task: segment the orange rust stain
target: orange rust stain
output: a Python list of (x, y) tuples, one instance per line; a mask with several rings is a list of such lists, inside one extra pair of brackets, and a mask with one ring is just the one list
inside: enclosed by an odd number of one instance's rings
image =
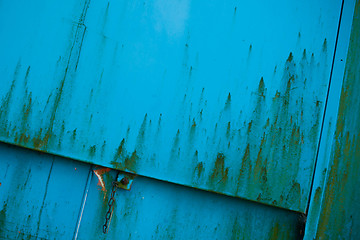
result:
[(105, 194), (106, 190), (105, 183), (103, 178), (103, 174), (105, 174), (105, 173), (110, 171), (112, 169), (108, 168), (98, 168), (100, 169), (93, 170), (94, 174), (97, 176), (98, 180), (98, 181), (97, 185), (101, 187), (101, 189)]
[(193, 123), (191, 127), (191, 128), (195, 128), (196, 126), (195, 118), (193, 118)]

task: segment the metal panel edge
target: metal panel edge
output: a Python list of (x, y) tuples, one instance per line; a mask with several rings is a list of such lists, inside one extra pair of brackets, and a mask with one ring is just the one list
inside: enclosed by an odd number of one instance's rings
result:
[(324, 117), (322, 133), (320, 138), (317, 162), (317, 165), (315, 170), (313, 184), (311, 188), (311, 192), (309, 198), (309, 203), (307, 211), (307, 220), (304, 239), (314, 239), (318, 230), (321, 212), (324, 203), (329, 200), (325, 198), (325, 191), (326, 185), (330, 178), (328, 169), (331, 167), (331, 155), (332, 145), (336, 130), (336, 124), (339, 110), (341, 91), (344, 80), (345, 68), (349, 45), (355, 6), (355, 0), (351, 0), (349, 1), (344, 1), (342, 19), (340, 25), (337, 48), (335, 55), (332, 77), (332, 81), (330, 87), (328, 96), (327, 109)]

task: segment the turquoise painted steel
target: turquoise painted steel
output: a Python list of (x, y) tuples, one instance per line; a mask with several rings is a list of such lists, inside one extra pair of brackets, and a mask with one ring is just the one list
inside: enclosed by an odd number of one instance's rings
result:
[(1, 143), (0, 146), (0, 239), (72, 239), (77, 220), (86, 181), (85, 177), (88, 173), (90, 166), (84, 163), (76, 161), (63, 159), (59, 157), (24, 149), (19, 148)]
[[(359, 174), (360, 168), (360, 97), (359, 99), (360, 88), (360, 1), (356, 0), (355, 12), (354, 10), (355, 1), (347, 3), (349, 7), (344, 15), (349, 18), (353, 18), (351, 29), (351, 36), (347, 55), (346, 62), (345, 73), (343, 76), (342, 87), (338, 87), (341, 91), (340, 100), (337, 107), (330, 110), (329, 113), (333, 121), (325, 128), (329, 133), (321, 146), (324, 152), (321, 160), (324, 163), (317, 168), (316, 180), (313, 187), (314, 194), (312, 195), (308, 217), (305, 239), (360, 239), (360, 197), (359, 193), (360, 178)], [(350, 32), (345, 23), (344, 36)], [(336, 97), (335, 93), (329, 96)], [(340, 57), (337, 61), (342, 62)]]
[[(78, 239), (222, 239), (296, 239), (299, 231), (299, 214), (294, 212), (266, 206), (260, 204), (185, 187), (144, 177), (137, 177), (134, 182), (131, 191), (117, 189), (115, 208), (108, 234), (102, 232), (112, 182), (116, 175), (114, 170), (96, 167), (92, 169), (89, 164), (79, 162), (12, 146), (0, 143), (0, 239), (73, 239), (78, 225), (79, 227)], [(81, 221), (78, 217), (86, 188), (88, 193)], [(86, 184), (89, 171), (92, 175), (89, 185)]]
[(7, 1), (0, 4), (0, 61), (1, 87), (0, 140), (13, 144), (158, 179), (302, 212), (306, 209), (310, 188), (333, 55), (341, 5), (340, 1), (307, 0), (296, 2), (281, 0), (275, 2), (261, 1), (155, 1), (64, 1), (56, 3), (42, 0), (30, 1)]

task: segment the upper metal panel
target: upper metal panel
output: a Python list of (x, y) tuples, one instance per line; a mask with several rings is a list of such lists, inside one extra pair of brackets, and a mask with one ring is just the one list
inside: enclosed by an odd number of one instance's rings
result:
[[(330, 72), (340, 9), (340, 1), (303, 1), (296, 3), (285, 1), (177, 1), (124, 1), (91, 1), (62, 3), (63, 7), (53, 13), (54, 3), (45, 3), (49, 10), (33, 7), (25, 10), (18, 2), (2, 3), (0, 7), (1, 25), (0, 67), (1, 77), (1, 140), (23, 146), (140, 174), (151, 177), (300, 211), (305, 211)], [(16, 12), (21, 8), (26, 14)]]

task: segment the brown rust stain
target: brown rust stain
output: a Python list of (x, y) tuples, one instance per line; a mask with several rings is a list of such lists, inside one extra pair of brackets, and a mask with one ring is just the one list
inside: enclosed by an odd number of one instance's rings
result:
[(270, 238), (269, 238), (270, 240), (281, 239), (279, 238), (280, 232), (279, 234), (280, 230), (279, 227), (280, 229), (279, 223), (275, 223), (275, 225), (271, 230), (269, 236), (270, 234)]
[(271, 240), (286, 239), (294, 239), (294, 236), (290, 236), (292, 235), (290, 231), (291, 231), (293, 230), (288, 227), (286, 226), (288, 225), (282, 224), (280, 226), (279, 222), (275, 222), (274, 226), (270, 229), (270, 231), (268, 235), (270, 237), (267, 239)]
[(317, 187), (316, 191), (315, 192), (313, 200), (314, 204), (314, 206), (319, 206), (321, 198), (321, 192), (322, 194), (321, 187)]
[[(55, 91), (56, 93), (54, 98), (53, 105), (50, 111), (50, 116), (48, 120), (45, 128), (40, 128), (37, 133), (33, 134), (32, 142), (35, 149), (42, 150), (46, 150), (53, 136), (55, 136), (53, 131), (56, 114), (57, 110), (58, 110), (63, 93), (65, 82), (70, 72), (76, 71), (77, 65), (79, 60), (80, 52), (85, 31), (84, 30), (83, 24), (78, 24), (74, 38), (74, 41), (72, 42), (68, 58), (65, 69), (64, 68), (63, 76), (58, 86)], [(83, 23), (86, 15), (87, 7), (85, 7), (79, 20), (80, 23)], [(61, 58), (61, 56), (57, 62), (57, 65), (59, 65)]]
[(258, 154), (256, 160), (255, 165), (253, 171), (253, 178), (256, 179), (260, 179), (260, 174), (264, 165), (263, 162), (263, 157), (262, 153), (265, 142), (265, 133), (262, 138)]
[(113, 159), (113, 161), (115, 161), (119, 159), (121, 159), (121, 158), (125, 152), (125, 139), (123, 138), (118, 148), (117, 149)]
[(196, 118), (193, 118), (189, 133), (189, 143), (192, 145), (194, 138), (196, 134), (196, 129), (197, 125), (195, 119)]
[[(245, 152), (242, 159), (240, 171), (239, 176), (240, 177), (244, 176), (246, 173), (250, 173), (252, 169), (251, 161), (250, 156), (250, 144), (247, 144), (247, 146), (245, 150)], [(239, 178), (239, 185), (241, 181)]]
[(24, 96), (22, 110), (22, 114), (20, 126), (20, 136), (19, 138), (15, 140), (18, 144), (24, 144), (26, 145), (30, 139), (30, 135), (28, 131), (28, 123), (29, 119), (32, 109), (32, 94), (28, 92), (28, 87), (27, 85), (30, 72), (30, 65), (27, 69), (24, 80)]
[(139, 160), (139, 156), (137, 154), (136, 150), (134, 150), (131, 155), (130, 157), (126, 157), (125, 160), (125, 168), (133, 172), (136, 172), (137, 166), (137, 161)]
[(292, 62), (293, 58), (292, 52), (290, 52), (288, 57), (286, 61), (288, 62)]
[[(9, 112), (9, 106), (12, 100), (14, 90), (15, 90), (16, 85), (18, 78), (19, 73), (21, 68), (21, 61), (19, 60), (15, 68), (13, 75), (13, 79), (10, 87), (4, 98), (2, 100), (0, 108), (0, 119), (3, 121), (7, 121), (8, 116)], [(7, 122), (6, 124), (4, 124), (2, 131), (6, 131), (7, 126)]]
[(170, 156), (170, 160), (169, 161), (171, 162), (176, 160), (177, 159), (178, 159), (180, 151), (179, 144), (180, 146), (180, 130), (178, 129), (175, 137), (174, 138), (173, 144), (172, 147)]
[(258, 88), (258, 92), (259, 96), (264, 97), (266, 96), (264, 94), (265, 90), (265, 85), (263, 77), (261, 77)]
[(325, 38), (323, 43), (322, 50), (323, 52), (327, 52), (327, 39)]
[(57, 89), (57, 93), (56, 93), (52, 109), (50, 115), (48, 126), (45, 131), (45, 135), (42, 135), (43, 131), (42, 127), (34, 137), (33, 140), (33, 146), (35, 149), (39, 149), (43, 150), (47, 148), (48, 144), (54, 133), (53, 132), (54, 123), (56, 115), (57, 110), (60, 103), (61, 98), (63, 89), (64, 88), (65, 80), (67, 75), (68, 67), (67, 67), (63, 78), (60, 83), (59, 87)]
[(252, 119), (248, 124), (247, 133), (249, 134), (251, 131), (251, 129), (253, 121)]
[(228, 175), (229, 167), (225, 168), (225, 155), (222, 153), (218, 153), (216, 159), (212, 173), (209, 179), (210, 184), (215, 186), (217, 188), (221, 188), (225, 187), (226, 184), (228, 179)]
[(229, 138), (230, 137), (231, 129), (231, 122), (228, 122), (226, 132), (226, 137)]
[(236, 216), (234, 221), (232, 225), (231, 234), (231, 238), (229, 238), (234, 240), (236, 239), (240, 239), (240, 237), (245, 235), (245, 232), (243, 228), (242, 230), (241, 223), (238, 219), (238, 216)]
[[(242, 159), (239, 171), (237, 184), (238, 184), (235, 194), (244, 193), (267, 203), (275, 203), (295, 209), (300, 208), (302, 203), (300, 200), (302, 189), (296, 178), (302, 159), (313, 157), (303, 151), (303, 145), (310, 146), (312, 150), (315, 154), (323, 103), (318, 100), (312, 102), (308, 101), (304, 104), (304, 91), (298, 88), (306, 88), (304, 81), (306, 75), (298, 73), (312, 68), (314, 63), (303, 62), (297, 66), (294, 60), (294, 54), (290, 52), (285, 64), (281, 88), (274, 93), (270, 106), (266, 108), (266, 94), (265, 79), (261, 77), (256, 93), (256, 97), (254, 102), (255, 106), (252, 117), (249, 121), (243, 124), (247, 127), (246, 136), (240, 136), (247, 139), (243, 150), (239, 149), (242, 154)], [(285, 186), (291, 185), (287, 190), (270, 187), (274, 184), (279, 184), (279, 182)], [(313, 112), (311, 121), (307, 121), (308, 125), (303, 121), (305, 113)], [(287, 171), (280, 171), (276, 174), (277, 169), (287, 169)], [(274, 196), (281, 196), (283, 193), (285, 196), (274, 198)]]
[(90, 146), (89, 149), (89, 155), (90, 157), (94, 157), (96, 153), (96, 145), (92, 145), (94, 146)]
[(197, 150), (196, 150), (193, 157), (193, 161), (195, 165), (195, 167), (193, 173), (193, 184), (196, 186), (200, 184), (201, 183), (200, 179), (203, 177), (205, 169), (204, 164), (203, 162), (199, 162), (199, 154)]
[(356, 232), (352, 232), (352, 227), (348, 228), (350, 222), (360, 219), (360, 215), (354, 210), (359, 208), (358, 202), (354, 196), (359, 196), (358, 186), (360, 182), (358, 176), (360, 168), (360, 107), (358, 95), (360, 91), (360, 64), (359, 66), (360, 58), (359, 54), (360, 48), (360, 32), (357, 30), (360, 29), (360, 1), (358, 0), (355, 7), (352, 30), (347, 58), (343, 85), (341, 94), (335, 133), (330, 160), (331, 165), (326, 184), (325, 189), (319, 223), (316, 236), (318, 238), (335, 238), (340, 232), (343, 237), (354, 238), (349, 236), (359, 234)]
[(6, 225), (7, 221), (7, 202), (5, 202), (5, 204), (3, 206), (2, 210), (0, 212), (0, 223), (2, 227), (0, 227), (0, 236), (4, 236), (5, 234), (5, 229), (4, 229)]
[(286, 202), (293, 203), (297, 203), (297, 206), (300, 206), (301, 196), (301, 187), (299, 183), (298, 182), (294, 182), (287, 196), (286, 201)]
[(143, 148), (143, 144), (145, 140), (145, 134), (147, 126), (147, 119), (148, 117), (146, 113), (143, 120), (143, 121), (140, 127), (136, 142), (137, 148), (141, 149)]
[(225, 110), (229, 110), (231, 106), (231, 94), (229, 91), (228, 95), (225, 105)]
[(101, 148), (101, 158), (104, 159), (105, 152), (106, 148), (106, 142), (105, 139)]
[(125, 145), (125, 139), (122, 139), (122, 140), (114, 155), (113, 159), (110, 163), (114, 168), (122, 170), (129, 170), (133, 172), (136, 172), (139, 158), (136, 148), (130, 155), (126, 150)]
[(196, 166), (195, 168), (195, 172), (198, 179), (199, 178), (201, 177), (204, 170), (204, 167), (203, 162), (199, 162)]

